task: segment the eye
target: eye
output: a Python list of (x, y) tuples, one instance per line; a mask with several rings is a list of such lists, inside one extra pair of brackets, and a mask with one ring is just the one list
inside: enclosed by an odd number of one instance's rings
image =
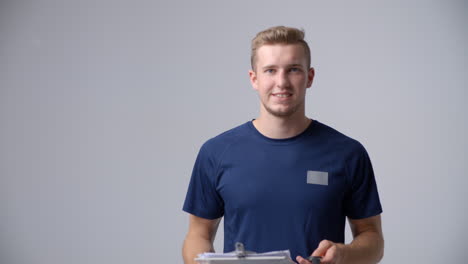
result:
[(297, 67), (292, 67), (294, 68), (290, 68), (290, 72), (299, 72), (301, 69)]
[(266, 68), (265, 73), (270, 73), (270, 74), (275, 72), (275, 70), (273, 69), (267, 69)]

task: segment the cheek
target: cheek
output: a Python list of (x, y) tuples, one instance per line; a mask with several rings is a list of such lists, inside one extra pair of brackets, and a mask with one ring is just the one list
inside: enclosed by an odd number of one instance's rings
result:
[(307, 78), (298, 78), (294, 80), (294, 83), (296, 87), (306, 87), (308, 83), (308, 82)]
[(271, 89), (274, 85), (274, 84), (271, 80), (265, 79), (261, 79), (263, 80), (259, 80), (257, 84), (257, 89), (263, 91), (267, 91), (271, 90)]

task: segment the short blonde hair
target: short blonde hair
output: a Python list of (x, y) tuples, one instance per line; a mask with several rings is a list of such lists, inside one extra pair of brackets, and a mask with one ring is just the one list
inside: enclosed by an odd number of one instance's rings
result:
[(267, 29), (258, 33), (252, 40), (251, 45), (251, 64), (252, 70), (256, 71), (255, 67), (257, 51), (260, 47), (264, 45), (283, 44), (301, 44), (304, 48), (307, 64), (308, 68), (310, 68), (310, 49), (307, 43), (304, 39), (305, 34), (304, 30), (301, 30), (296, 28), (281, 26), (276, 26)]

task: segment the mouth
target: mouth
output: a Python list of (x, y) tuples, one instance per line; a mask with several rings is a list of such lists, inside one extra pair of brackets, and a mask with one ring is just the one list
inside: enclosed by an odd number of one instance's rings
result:
[(292, 96), (292, 94), (290, 93), (273, 93), (272, 96), (280, 98), (287, 98)]

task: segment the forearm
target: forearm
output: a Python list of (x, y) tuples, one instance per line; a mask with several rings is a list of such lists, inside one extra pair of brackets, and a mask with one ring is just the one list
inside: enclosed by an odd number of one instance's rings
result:
[(382, 259), (384, 251), (384, 241), (382, 236), (379, 232), (371, 231), (367, 231), (361, 233), (355, 237), (351, 243), (346, 245), (342, 245), (344, 254), (344, 263), (353, 264), (369, 264), (378, 263)]
[(198, 254), (205, 252), (214, 252), (213, 242), (209, 240), (198, 236), (187, 236), (184, 242), (183, 247), (182, 253), (184, 261), (185, 264), (196, 264), (194, 258), (196, 258)]

